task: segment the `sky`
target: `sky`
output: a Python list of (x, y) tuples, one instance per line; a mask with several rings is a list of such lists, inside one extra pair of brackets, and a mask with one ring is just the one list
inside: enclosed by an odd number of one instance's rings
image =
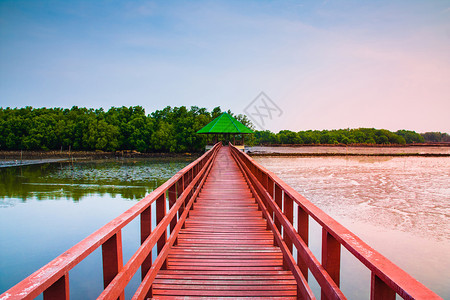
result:
[(217, 106), (237, 114), (247, 114), (259, 128), (277, 132), (283, 128), (294, 131), (370, 127), (394, 130), (407, 129), (419, 132), (433, 131), (450, 132), (450, 1), (383, 0), (361, 1), (342, 0), (330, 1), (251, 1), (126, 1), (110, 0), (84, 1), (0, 0), (0, 107), (83, 107), (108, 109), (112, 106), (143, 106), (147, 113), (169, 106), (196, 106), (211, 109)]

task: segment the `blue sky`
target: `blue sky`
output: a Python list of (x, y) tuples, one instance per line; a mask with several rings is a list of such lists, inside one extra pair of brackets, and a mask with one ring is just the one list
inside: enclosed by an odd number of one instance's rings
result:
[(241, 114), (260, 92), (264, 91), (282, 111), (281, 115), (266, 120), (264, 128), (276, 131), (283, 129), (299, 130), (368, 127), (425, 131), (450, 131), (450, 2), (444, 1), (161, 1), (0, 1), (0, 107), (70, 107), (74, 105), (97, 108), (101, 107), (141, 105), (149, 112), (168, 106), (194, 105), (211, 109), (217, 105)]

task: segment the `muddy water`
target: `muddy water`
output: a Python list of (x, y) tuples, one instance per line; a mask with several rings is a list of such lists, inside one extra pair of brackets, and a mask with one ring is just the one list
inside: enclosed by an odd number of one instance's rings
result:
[(313, 146), (291, 147), (286, 147), (282, 146), (278, 147), (271, 147), (255, 146), (253, 147), (249, 147), (248, 150), (255, 153), (311, 153), (348, 154), (346, 153), (355, 154), (406, 154), (404, 153), (413, 154), (450, 154), (450, 147), (446, 146), (425, 146), (391, 147), (386, 146), (370, 147), (348, 147), (338, 146), (334, 147), (326, 146)]
[[(448, 275), (450, 263), (450, 158), (400, 157), (307, 158), (299, 157), (255, 157), (255, 160), (273, 172), (315, 204), (360, 237), (367, 243), (397, 264), (445, 299), (450, 299), (450, 282)], [(342, 272), (343, 290), (349, 291), (354, 299), (368, 298), (370, 275), (350, 254), (343, 251), (343, 268)], [(313, 252), (320, 260), (320, 228), (313, 224), (311, 231)]]

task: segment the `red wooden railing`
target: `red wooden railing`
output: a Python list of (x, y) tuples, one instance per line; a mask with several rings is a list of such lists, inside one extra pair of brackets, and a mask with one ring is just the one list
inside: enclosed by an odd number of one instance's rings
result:
[[(69, 299), (69, 271), (96, 249), (102, 248), (104, 290), (100, 295), (98, 299), (124, 299), (124, 288), (141, 266), (142, 282), (132, 299), (143, 299), (147, 296), (151, 296), (151, 284), (160, 268), (164, 268), (168, 250), (176, 242), (176, 238), (198, 193), (210, 170), (215, 157), (221, 146), (218, 142), (212, 149), (180, 171), (170, 179), (121, 215), (107, 224), (7, 291), (0, 296), (0, 300), (13, 299), (32, 299), (43, 293), (44, 299)], [(140, 218), (141, 246), (125, 265), (123, 264), (121, 229), (139, 216)], [(152, 232), (151, 227), (151, 207), (155, 202), (156, 212), (156, 226)], [(152, 262), (152, 249), (157, 246), (157, 258)], [(166, 202), (168, 198), (169, 209), (166, 214)], [(166, 237), (169, 229), (170, 236)]]
[[(315, 298), (307, 288), (308, 269), (321, 287), (322, 299), (346, 299), (339, 287), (340, 283), (340, 260), (341, 246), (343, 246), (369, 269), (371, 273), (370, 299), (395, 299), (396, 293), (405, 299), (441, 299), (440, 297), (365, 243), (359, 238), (325, 213), (284, 182), (274, 174), (257, 163), (245, 153), (230, 145), (233, 156), (241, 169), (267, 221), (267, 225), (275, 234), (275, 242), (282, 250), (286, 267), (292, 271), (298, 283), (298, 294), (307, 299)], [(313, 218), (322, 228), (322, 262), (319, 262), (308, 247), (309, 216)], [(297, 203), (297, 224), (294, 226), (294, 203)], [(297, 263), (293, 257), (293, 246), (297, 251)]]

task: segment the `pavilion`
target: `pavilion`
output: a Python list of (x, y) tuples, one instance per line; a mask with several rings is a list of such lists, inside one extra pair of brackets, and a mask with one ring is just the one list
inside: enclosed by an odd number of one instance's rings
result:
[(244, 149), (244, 134), (253, 134), (253, 131), (244, 125), (236, 119), (229, 114), (225, 112), (213, 120), (197, 132), (199, 134), (206, 134), (215, 135), (214, 140), (215, 144), (218, 140), (218, 136), (219, 134), (223, 135), (227, 137), (226, 139), (230, 141), (230, 135), (233, 135), (233, 144), (236, 145), (236, 135), (242, 135), (242, 145), (239, 145), (242, 150)]

